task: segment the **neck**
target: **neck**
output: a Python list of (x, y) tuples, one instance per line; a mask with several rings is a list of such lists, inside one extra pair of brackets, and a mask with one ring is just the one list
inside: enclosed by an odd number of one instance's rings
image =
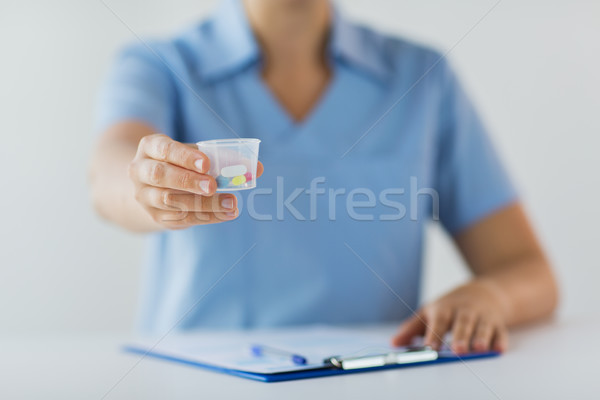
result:
[(325, 48), (331, 20), (329, 3), (325, 0), (243, 0), (246, 11), (252, 28), (262, 49), (265, 63), (265, 71), (282, 68), (290, 71), (309, 68), (322, 68), (324, 64)]

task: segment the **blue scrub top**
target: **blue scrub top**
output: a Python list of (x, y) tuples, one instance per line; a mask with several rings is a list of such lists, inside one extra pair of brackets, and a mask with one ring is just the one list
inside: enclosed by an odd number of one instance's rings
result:
[(239, 1), (225, 0), (212, 17), (169, 40), (139, 42), (125, 48), (116, 61), (99, 97), (97, 131), (124, 120), (140, 120), (181, 142), (250, 136), (261, 139), (260, 158), (266, 168), (256, 190), (237, 192), (242, 214), (235, 221), (149, 235), (140, 313), (140, 330), (153, 333), (202, 327), (219, 328), (255, 328), (311, 323), (346, 324), (400, 321), (418, 306), (422, 265), (423, 233), (427, 222), (436, 219), (453, 235), (517, 198), (479, 118), (445, 59), (437, 51), (354, 24), (335, 12), (327, 53), (334, 77), (311, 113), (301, 122), (294, 122), (261, 79), (261, 53)]

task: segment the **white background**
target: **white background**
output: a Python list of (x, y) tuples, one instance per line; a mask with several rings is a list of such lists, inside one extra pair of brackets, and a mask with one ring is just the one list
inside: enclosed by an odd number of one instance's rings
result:
[[(0, 121), (2, 128), (0, 214), (0, 334), (108, 331), (130, 330), (135, 314), (143, 239), (100, 221), (91, 210), (86, 183), (87, 164), (94, 140), (91, 129), (94, 95), (118, 47), (136, 38), (99, 0), (58, 0), (52, 1), (0, 0)], [(496, 143), (517, 182), (523, 198), (541, 238), (554, 263), (562, 288), (561, 314), (600, 312), (598, 240), (600, 164), (596, 149), (600, 144), (600, 2), (593, 0), (503, 0), (476, 26), (497, 0), (360, 0), (339, 2), (348, 15), (384, 30), (428, 43), (444, 51), (452, 49), (449, 55), (491, 129)], [(107, 1), (121, 19), (137, 33), (145, 37), (168, 35), (205, 15), (214, 5), (214, 1), (184, 0), (156, 1)], [(465, 269), (446, 237), (435, 227), (428, 242), (425, 296), (430, 299), (466, 278)]]

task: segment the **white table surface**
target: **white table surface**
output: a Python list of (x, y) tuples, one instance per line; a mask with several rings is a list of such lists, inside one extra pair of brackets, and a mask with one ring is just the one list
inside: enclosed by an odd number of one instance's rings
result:
[(600, 315), (563, 318), (512, 331), (510, 351), (497, 358), (350, 375), (276, 383), (262, 383), (202, 370), (198, 368), (147, 358), (139, 362), (140, 356), (120, 352), (119, 347), (128, 339), (126, 335), (105, 335), (70, 337), (28, 337), (0, 339), (0, 399), (237, 399), (378, 399), (383, 398), (418, 399), (600, 399), (600, 346), (598, 342), (600, 331)]

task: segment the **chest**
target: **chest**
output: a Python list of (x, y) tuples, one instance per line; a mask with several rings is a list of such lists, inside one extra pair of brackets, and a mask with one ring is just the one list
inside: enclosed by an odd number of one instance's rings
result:
[(262, 74), (262, 78), (265, 87), (266, 95), (270, 94), (277, 103), (281, 112), (288, 114), (290, 119), (298, 123), (303, 121), (308, 118), (312, 110), (318, 106), (319, 100), (324, 94), (327, 88), (331, 83), (332, 74), (329, 68), (323, 67), (290, 72), (279, 71), (267, 72)]

